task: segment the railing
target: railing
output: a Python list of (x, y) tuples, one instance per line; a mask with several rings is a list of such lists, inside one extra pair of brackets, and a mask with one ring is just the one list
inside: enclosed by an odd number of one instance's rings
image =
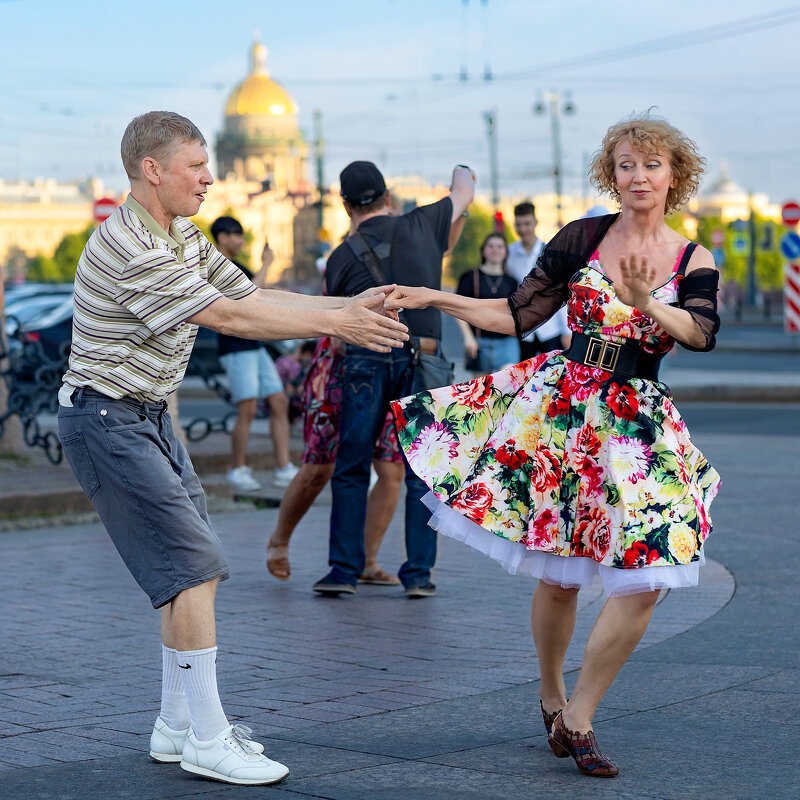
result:
[(4, 332), (0, 332), (0, 363), (6, 362), (6, 368), (0, 371), (0, 377), (6, 385), (8, 396), (7, 409), (0, 409), (0, 438), (5, 433), (7, 421), (14, 415), (18, 416), (22, 424), (24, 441), (30, 447), (41, 447), (49, 461), (55, 465), (62, 461), (63, 455), (61, 444), (56, 433), (52, 431), (43, 433), (38, 418), (43, 413), (56, 414), (58, 405), (57, 395), (68, 360), (69, 344), (62, 345), (55, 358), (48, 357), (39, 342), (31, 340), (18, 332), (7, 339)]

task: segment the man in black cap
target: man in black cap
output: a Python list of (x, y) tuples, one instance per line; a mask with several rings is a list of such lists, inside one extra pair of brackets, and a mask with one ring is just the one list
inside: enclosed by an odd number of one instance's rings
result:
[[(341, 194), (354, 231), (331, 255), (327, 262), (326, 283), (329, 295), (349, 296), (390, 281), (405, 285), (440, 289), (443, 254), (455, 244), (474, 194), (474, 176), (468, 167), (459, 166), (454, 169), (450, 193), (443, 199), (400, 216), (392, 215), (389, 194), (382, 174), (372, 162), (356, 161), (347, 166), (340, 175)], [(332, 484), (329, 574), (314, 585), (314, 591), (327, 595), (354, 594), (365, 561), (363, 540), (372, 451), (392, 400), (410, 394), (413, 375), (413, 346), (428, 354), (440, 353), (441, 317), (437, 309), (405, 311), (403, 318), (413, 339), (411, 344), (392, 353), (377, 354), (360, 347), (347, 346), (343, 369), (340, 438)], [(428, 527), (430, 513), (420, 500), (428, 487), (407, 467), (405, 527), (407, 559), (398, 573), (408, 597), (428, 597), (436, 593), (430, 574), (436, 558), (436, 533)]]

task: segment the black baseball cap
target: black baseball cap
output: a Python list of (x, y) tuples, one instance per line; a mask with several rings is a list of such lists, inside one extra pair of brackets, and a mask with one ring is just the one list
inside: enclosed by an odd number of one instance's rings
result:
[(355, 161), (348, 165), (340, 174), (340, 193), (344, 200), (352, 206), (364, 206), (377, 200), (386, 193), (386, 186), (382, 174), (372, 162), (364, 161)]

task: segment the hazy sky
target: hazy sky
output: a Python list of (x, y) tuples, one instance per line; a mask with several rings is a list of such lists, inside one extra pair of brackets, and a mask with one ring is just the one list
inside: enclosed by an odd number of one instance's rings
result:
[[(531, 113), (538, 93), (571, 93), (576, 113), (560, 116), (566, 192), (582, 192), (585, 157), (596, 149), (607, 126), (631, 113), (651, 106), (695, 139), (709, 162), (709, 184), (727, 161), (732, 178), (749, 190), (767, 192), (777, 202), (800, 196), (800, 75), (800, 5), (780, 0), (673, 0), (669, 3), (567, 0), (300, 0), (153, 2), (122, 3), (75, 0), (0, 0), (0, 177), (9, 180), (48, 176), (66, 180), (97, 174), (116, 190), (126, 186), (117, 148), (122, 131), (132, 115), (155, 108), (173, 109), (195, 120), (212, 145), (222, 125), (225, 98), (248, 71), (249, 50), (256, 30), (268, 48), (270, 72), (298, 102), (300, 124), (310, 139), (313, 108), (321, 108), (327, 149), (324, 177), (332, 182), (348, 160), (372, 158), (390, 174), (420, 174), (432, 181), (446, 181), (454, 163), (473, 164), (483, 182), (489, 172), (484, 111), (496, 108), (501, 192), (514, 194), (548, 192), (552, 187), (550, 118)], [(488, 65), (495, 79), (482, 80)]]

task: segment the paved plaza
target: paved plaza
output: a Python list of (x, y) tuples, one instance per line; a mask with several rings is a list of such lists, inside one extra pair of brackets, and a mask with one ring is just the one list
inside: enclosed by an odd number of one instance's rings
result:
[[(292, 543), (292, 581), (279, 583), (264, 572), (265, 540), (276, 519), (276, 509), (217, 514), (214, 521), (226, 545), (233, 575), (219, 590), (220, 688), (228, 715), (251, 726), (269, 755), (289, 765), (292, 774), (276, 787), (234, 787), (197, 778), (172, 765), (158, 765), (147, 756), (148, 737), (159, 706), (160, 657), (157, 615), (132, 581), (99, 523), (0, 533), (3, 652), (0, 656), (0, 798), (9, 798), (206, 798), (262, 795), (349, 800), (393, 798), (545, 798), (562, 789), (567, 798), (796, 798), (796, 742), (800, 729), (797, 572), (800, 565), (796, 508), (800, 424), (783, 435), (768, 432), (798, 418), (797, 406), (773, 406), (742, 434), (721, 433), (712, 413), (695, 426), (695, 439), (723, 476), (723, 489), (712, 510), (715, 526), (700, 587), (663, 595), (644, 640), (605, 698), (595, 721), (599, 742), (621, 767), (619, 779), (597, 782), (579, 775), (571, 760), (555, 760), (547, 745), (538, 708), (538, 669), (528, 625), (532, 579), (508, 575), (490, 560), (441, 536), (436, 598), (410, 601), (399, 589), (361, 586), (355, 596), (332, 599), (314, 596), (310, 585), (326, 571), (328, 506), (322, 501), (307, 516)], [(586, 634), (602, 602), (599, 592), (584, 591), (569, 666), (572, 686)], [(397, 513), (380, 558), (382, 565), (395, 569), (402, 561), (402, 515)], [(747, 422), (748, 406), (740, 407), (739, 421)]]

